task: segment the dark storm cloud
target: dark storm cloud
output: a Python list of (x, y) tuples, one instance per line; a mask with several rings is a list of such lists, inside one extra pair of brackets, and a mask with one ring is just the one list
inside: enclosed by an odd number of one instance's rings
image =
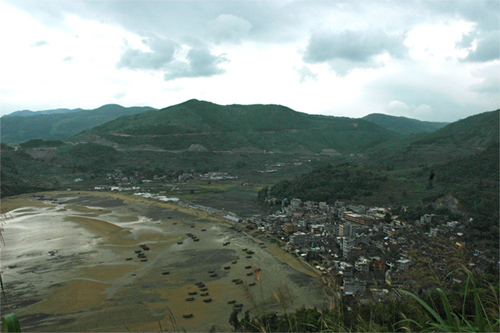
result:
[(500, 59), (500, 31), (491, 31), (484, 36), (478, 39), (477, 48), (473, 51), (471, 51), (465, 60), (475, 62), (485, 62)]
[(142, 39), (143, 44), (149, 47), (150, 51), (144, 51), (140, 49), (127, 47), (125, 51), (122, 54), (117, 64), (116, 63), (117, 68), (140, 69), (145, 69), (158, 70), (164, 67), (173, 60), (174, 53), (178, 47), (178, 44), (170, 40), (160, 38), (152, 35), (151, 37)]
[[(64, 18), (66, 14), (73, 14), (85, 19), (97, 21), (105, 24), (118, 25), (131, 32), (147, 32), (162, 36), (166, 34), (174, 40), (179, 41), (186, 37), (206, 38), (218, 42), (252, 40), (268, 41), (283, 43), (295, 38), (296, 29), (300, 28), (304, 22), (304, 18), (300, 14), (304, 6), (301, 2), (261, 1), (114, 1), (80, 1), (76, 0), (68, 1), (47, 0), (43, 1), (35, 0), (4, 0), (30, 14), (38, 20), (48, 26), (60, 26), (65, 24)], [(222, 31), (223, 26), (237, 31)]]
[(181, 78), (208, 77), (225, 73), (225, 70), (219, 67), (220, 64), (228, 60), (222, 55), (215, 56), (206, 48), (191, 48), (188, 53), (186, 61), (176, 61), (169, 64), (167, 71), (164, 75), (165, 81)]
[(477, 43), (477, 50), (471, 51), (465, 60), (473, 62), (484, 62), (500, 59), (500, 2), (497, 0), (493, 1), (456, 1), (452, 2), (444, 1), (432, 1), (427, 3), (428, 8), (439, 14), (456, 18), (461, 18), (465, 20), (476, 24), (474, 28), (469, 34), (464, 36), (461, 42), (457, 43), (457, 47), (465, 48), (469, 48), (475, 43)]
[(403, 46), (404, 37), (396, 34), (389, 35), (381, 31), (363, 31), (365, 32), (345, 30), (338, 33), (329, 32), (315, 33), (311, 36), (304, 58), (305, 62), (316, 63), (323, 62), (340, 58), (357, 62), (366, 62), (372, 57), (386, 52), (398, 58), (403, 56), (407, 49)]
[(475, 1), (431, 1), (425, 2), (426, 7), (430, 9), (432, 12), (454, 18), (461, 18), (467, 21), (476, 23), (479, 30), (489, 31), (494, 30), (500, 30), (500, 22), (499, 18), (500, 12), (500, 3), (498, 0), (488, 1), (473, 0)]
[(404, 35), (400, 34), (389, 34), (382, 31), (357, 31), (345, 30), (341, 32), (327, 32), (313, 33), (310, 39), (303, 58), (306, 63), (329, 63), (333, 69), (337, 71), (340, 75), (345, 75), (351, 70), (355, 68), (368, 68), (379, 67), (381, 64), (374, 60), (375, 56), (387, 53), (397, 58), (402, 58), (406, 54), (407, 50), (403, 43), (404, 41)]

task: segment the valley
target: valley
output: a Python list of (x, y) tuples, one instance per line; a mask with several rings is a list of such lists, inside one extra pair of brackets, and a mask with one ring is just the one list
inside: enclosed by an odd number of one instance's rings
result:
[[(195, 99), (159, 110), (132, 110), (136, 113), (57, 138), (44, 134), (26, 142), (1, 141), (1, 198), (5, 245), (2, 249), (2, 278), (7, 297), (2, 304), (2, 313), (17, 313), (23, 329), (41, 331), (164, 331), (227, 331), (244, 327), (248, 331), (265, 319), (287, 328), (289, 312), (298, 317), (308, 313), (315, 318), (323, 309), (331, 322), (343, 317), (336, 327), (342, 330), (351, 325), (362, 325), (367, 319), (349, 314), (387, 310), (388, 304), (402, 309), (387, 325), (398, 325), (395, 317), (411, 314), (424, 321), (424, 312), (400, 293), (400, 288), (431, 298), (436, 276), (454, 303), (459, 302), (456, 281), (465, 281), (468, 273), (454, 274), (458, 262), (476, 277), (482, 293), (489, 282), (498, 289), (498, 273), (499, 110), (481, 113), (449, 124), (378, 115), (358, 119), (304, 114), (279, 105), (220, 105)], [(39, 121), (55, 114), (24, 117)], [(84, 117), (86, 110), (66, 113)], [(198, 282), (204, 282), (206, 291), (199, 290)]]

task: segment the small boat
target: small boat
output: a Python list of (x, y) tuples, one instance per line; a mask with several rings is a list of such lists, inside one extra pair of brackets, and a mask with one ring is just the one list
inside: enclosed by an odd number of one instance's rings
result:
[(212, 301), (212, 299), (210, 298), (206, 299), (203, 299), (203, 302), (207, 303)]
[(225, 266), (224, 269), (227, 270), (231, 268), (230, 266)]
[(234, 304), (234, 307), (239, 308), (243, 307), (243, 304), (239, 303), (241, 304)]
[(186, 301), (193, 301), (196, 299), (193, 297), (188, 297), (190, 298), (186, 298)]
[(236, 300), (232, 300), (227, 302), (229, 304), (233, 304), (237, 301)]
[(245, 275), (249, 276), (253, 275), (253, 272), (250, 272)]
[(256, 284), (257, 283), (253, 282), (248, 285), (250, 286), (255, 286)]
[(193, 291), (195, 292), (188, 292), (189, 295), (196, 295), (197, 293), (197, 291)]
[(210, 294), (207, 292), (205, 293), (200, 293), (200, 296), (204, 296), (202, 297), (207, 296)]
[(187, 314), (182, 316), (184, 317), (182, 318), (192, 318), (193, 316), (193, 314)]
[(125, 259), (128, 261), (132, 260), (132, 257), (129, 257)]
[(210, 277), (217, 277), (217, 274), (215, 273), (213, 274), (211, 274)]
[(249, 266), (245, 266), (245, 269), (250, 269), (251, 267), (251, 265), (247, 265)]
[(207, 288), (200, 288), (200, 291), (206, 291), (209, 289)]
[(164, 271), (166, 272), (162, 272), (162, 275), (168, 275), (169, 273), (169, 271)]

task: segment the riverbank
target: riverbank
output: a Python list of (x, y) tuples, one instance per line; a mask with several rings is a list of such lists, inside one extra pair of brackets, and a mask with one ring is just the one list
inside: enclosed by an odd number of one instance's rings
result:
[[(5, 226), (6, 246), (2, 249), (3, 277), (8, 298), (2, 302), (2, 313), (16, 312), (25, 331), (160, 331), (158, 319), (164, 329), (185, 330), (189, 332), (206, 331), (215, 325), (218, 331), (229, 331), (228, 319), (233, 307), (228, 301), (235, 300), (243, 305), (243, 310), (257, 311), (264, 308), (273, 311), (281, 310), (272, 294), (290, 294), (290, 307), (313, 306), (321, 308), (329, 303), (321, 288), (321, 284), (316, 273), (299, 264), (294, 257), (282, 251), (273, 244), (260, 248), (257, 240), (231, 228), (233, 223), (219, 216), (167, 203), (117, 193), (85, 192), (46, 192), (43, 200), (29, 195), (2, 199), (2, 211), (10, 211)], [(202, 296), (195, 282), (204, 282), (209, 296)], [(147, 262), (136, 256), (138, 250), (145, 254)], [(186, 301), (190, 294), (196, 291), (195, 301)], [(239, 285), (233, 283), (236, 278), (244, 282)], [(245, 248), (255, 252), (251, 255), (244, 252)], [(186, 234), (192, 234), (200, 240), (196, 241)], [(147, 245), (149, 250), (144, 250), (138, 245)], [(202, 300), (210, 297), (212, 301), (208, 303)], [(260, 281), (255, 277), (257, 267)], [(183, 318), (188, 314), (193, 314), (192, 318)]]

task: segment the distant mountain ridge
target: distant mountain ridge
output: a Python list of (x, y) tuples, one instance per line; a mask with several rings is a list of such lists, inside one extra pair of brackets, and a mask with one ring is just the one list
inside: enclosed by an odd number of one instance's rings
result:
[(387, 129), (392, 130), (403, 135), (423, 133), (428, 133), (433, 132), (445, 126), (450, 123), (442, 122), (436, 122), (422, 121), (414, 119), (401, 116), (392, 116), (384, 114), (377, 113), (373, 113), (366, 116), (361, 119), (363, 119), (377, 124)]
[(405, 168), (422, 165), (432, 165), (438, 163), (443, 163), (451, 160), (468, 156), (484, 151), (489, 147), (499, 143), (499, 127), (500, 109), (482, 113), (448, 124), (444, 127), (426, 135), (420, 135), (414, 139), (410, 140), (396, 148), (392, 147), (380, 148), (375, 147), (371, 154), (373, 163), (378, 164), (384, 164), (388, 166), (394, 166), (398, 168)]
[(92, 110), (73, 109), (75, 110), (64, 109), (50, 110), (37, 112), (25, 111), (19, 111), (1, 118), (1, 141), (4, 143), (16, 144), (35, 139), (52, 140), (61, 140), (76, 135), (82, 131), (102, 124), (122, 116), (135, 114), (154, 109), (150, 107), (132, 107), (126, 108), (122, 106), (114, 104), (108, 104)]
[(39, 111), (24, 110), (16, 111), (12, 113), (2, 116), (3, 117), (25, 117), (38, 115), (55, 114), (59, 114), (70, 113), (82, 111), (84, 110), (80, 108), (74, 109), (70, 109), (62, 108), (60, 109), (54, 109)]
[(194, 145), (200, 145), (209, 151), (229, 151), (237, 149), (244, 149), (248, 151), (255, 151), (291, 152), (306, 149), (316, 153), (326, 150), (330, 153), (332, 149), (342, 154), (356, 153), (374, 145), (396, 138), (400, 135), (365, 120), (352, 118), (314, 115), (298, 112), (280, 105), (219, 105), (204, 101), (191, 100), (153, 112), (146, 112), (118, 119), (85, 131), (71, 140), (86, 141), (97, 138), (122, 147), (147, 146), (167, 150), (185, 150)]

